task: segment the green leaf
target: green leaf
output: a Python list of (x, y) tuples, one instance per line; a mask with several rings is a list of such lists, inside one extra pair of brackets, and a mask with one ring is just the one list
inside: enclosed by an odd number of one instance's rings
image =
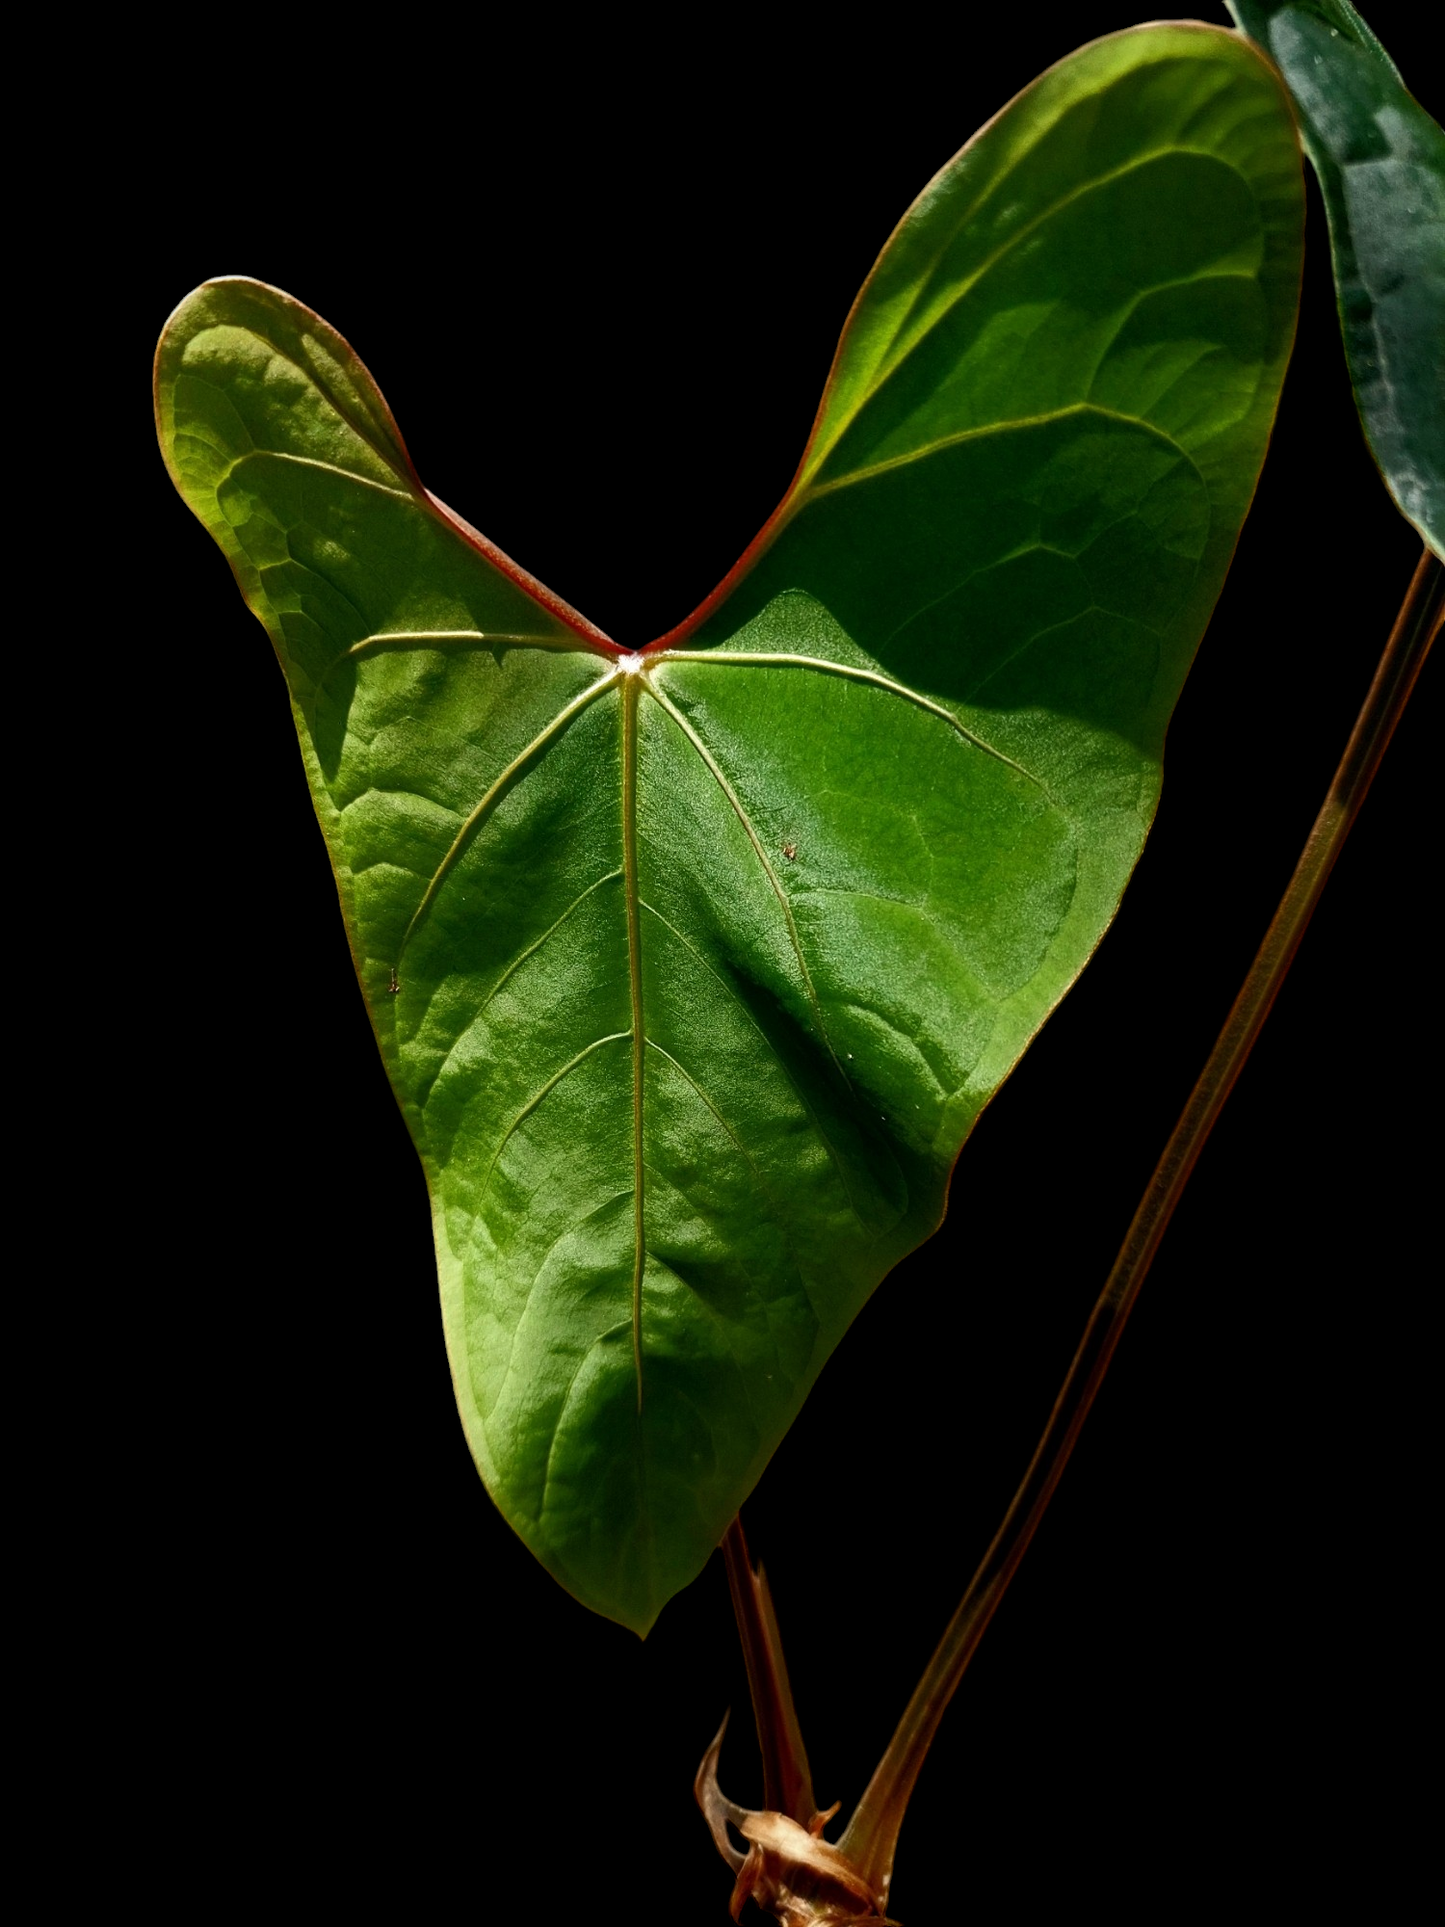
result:
[(1235, 20), (1276, 60), (1295, 99), (1306, 149), (1318, 174), (1327, 212), (1342, 331), (1355, 396), (1371, 450), (1395, 501), (1437, 555), (1445, 556), (1445, 187), (1445, 133), (1408, 91), (1382, 46), (1347, 0), (1227, 0)]
[(639, 655), (618, 648), (425, 494), (377, 388), (341, 337), (291, 298), (249, 280), (207, 283), (171, 317), (156, 361), (160, 436), (179, 489), (222, 546), (279, 653), (367, 1004), (430, 1186), (449, 1355), (463, 1423), (488, 1488), (523, 1539), (579, 1599), (640, 1630), (700, 1568), (854, 1315), (886, 1272), (940, 1223), (953, 1161), (974, 1120), (1107, 928), (1154, 813), (1165, 724), (1225, 571), (1256, 478), (1293, 331), (1302, 217), (1297, 145), (1277, 76), (1232, 33), (1162, 26), (1099, 41), (1042, 76), (940, 173), (904, 219), (855, 304), (801, 470), (785, 501), (724, 586), (678, 631)]

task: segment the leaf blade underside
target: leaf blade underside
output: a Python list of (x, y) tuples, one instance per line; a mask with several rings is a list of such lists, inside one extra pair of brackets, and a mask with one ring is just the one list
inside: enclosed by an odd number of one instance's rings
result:
[(953, 1161), (975, 1118), (1107, 928), (1153, 815), (1165, 723), (1221, 582), (1255, 481), (1293, 332), (1301, 216), (1298, 152), (1277, 77), (1237, 36), (1193, 26), (1115, 35), (1051, 69), (974, 140), (909, 211), (855, 305), (797, 482), (740, 569), (674, 637), (628, 656), (425, 496), (372, 380), (340, 338), (293, 300), (249, 281), (207, 283), (172, 316), (156, 361), (161, 440), (181, 492), (220, 542), (280, 657), (366, 1000), (432, 1195), (447, 1345), (466, 1435), (491, 1493), (531, 1549), (579, 1599), (639, 1630), (697, 1572), (788, 1426), (831, 1349), (882, 1276), (940, 1223)]
[(1319, 179), (1327, 213), (1339, 314), (1352, 385), (1368, 443), (1396, 504), (1436, 554), (1445, 559), (1445, 179), (1445, 133), (1407, 89), (1389, 56), (1348, 0), (1228, 0), (1235, 21), (1277, 62), (1295, 99), (1305, 146)]

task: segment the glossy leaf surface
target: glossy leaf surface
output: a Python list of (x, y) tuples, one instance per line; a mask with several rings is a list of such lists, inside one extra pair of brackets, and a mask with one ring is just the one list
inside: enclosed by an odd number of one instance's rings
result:
[(1354, 390), (1370, 446), (1396, 502), (1437, 554), (1445, 556), (1445, 174), (1445, 133), (1409, 92), (1388, 55), (1348, 0), (1228, 0), (1235, 19), (1277, 61), (1294, 96), (1306, 147), (1321, 183), (1328, 219), (1342, 330)]
[(798, 479), (737, 570), (682, 629), (639, 654), (619, 649), (426, 496), (374, 383), (343, 340), (296, 301), (252, 281), (207, 283), (170, 320), (156, 362), (159, 429), (177, 485), (222, 546), (280, 656), (367, 1003), (431, 1190), (448, 1346), (463, 1424), (488, 1488), (528, 1545), (586, 1603), (640, 1629), (703, 1564), (852, 1317), (885, 1273), (940, 1222), (952, 1162), (974, 1119), (1107, 927), (1153, 815), (1165, 724), (1224, 574), (1261, 460), (1294, 324), (1302, 218), (1297, 146), (1278, 79), (1241, 39), (1206, 28), (1166, 26), (1112, 37), (1049, 70), (933, 181), (891, 239), (852, 313)]

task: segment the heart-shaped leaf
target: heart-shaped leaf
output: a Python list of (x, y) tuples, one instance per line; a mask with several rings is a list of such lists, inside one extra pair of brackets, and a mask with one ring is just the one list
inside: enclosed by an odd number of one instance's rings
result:
[(1437, 554), (1445, 557), (1445, 287), (1445, 133), (1408, 91), (1383, 47), (1347, 0), (1228, 0), (1234, 19), (1277, 61), (1296, 101), (1305, 145), (1320, 181), (1328, 218), (1342, 332), (1355, 395), (1371, 450), (1399, 507)]
[(1155, 808), (1164, 727), (1225, 571), (1257, 475), (1291, 339), (1300, 265), (1301, 194), (1292, 120), (1274, 72), (1236, 35), (1186, 25), (1139, 30), (1096, 43), (1043, 75), (931, 182), (888, 244), (851, 314), (811, 441), (788, 497), (725, 583), (682, 628), (640, 653), (619, 649), (425, 493), (372, 378), (338, 334), (290, 297), (245, 279), (207, 283), (172, 316), (156, 362), (160, 436), (179, 489), (220, 543), (279, 652), (368, 1007), (430, 1184), (448, 1345), (463, 1425), (490, 1491), (528, 1545), (581, 1600), (641, 1630), (704, 1562), (854, 1314), (890, 1267), (938, 1225), (960, 1143), (1111, 919)]

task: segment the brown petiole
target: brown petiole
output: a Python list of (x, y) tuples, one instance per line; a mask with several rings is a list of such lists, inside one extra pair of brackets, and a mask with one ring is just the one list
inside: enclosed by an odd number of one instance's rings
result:
[[(698, 1797), (721, 1850), (736, 1874), (732, 1917), (749, 1897), (789, 1927), (832, 1927), (879, 1920), (884, 1914), (901, 1820), (939, 1723), (1047, 1507), (1116, 1349), (1123, 1327), (1197, 1159), (1267, 1016), (1445, 615), (1445, 566), (1427, 547), (1418, 565), (1321, 810), (1251, 969), (1166, 1147), (1093, 1312), (1041, 1440), (1006, 1513), (836, 1848), (822, 1839), (811, 1783), (766, 1581), (751, 1566), (739, 1519), (730, 1527), (723, 1546), (764, 1760), (765, 1812), (752, 1815), (724, 1800), (715, 1778), (721, 1731), (705, 1758), (696, 1782)], [(749, 1843), (746, 1856), (730, 1844), (728, 1820)]]

